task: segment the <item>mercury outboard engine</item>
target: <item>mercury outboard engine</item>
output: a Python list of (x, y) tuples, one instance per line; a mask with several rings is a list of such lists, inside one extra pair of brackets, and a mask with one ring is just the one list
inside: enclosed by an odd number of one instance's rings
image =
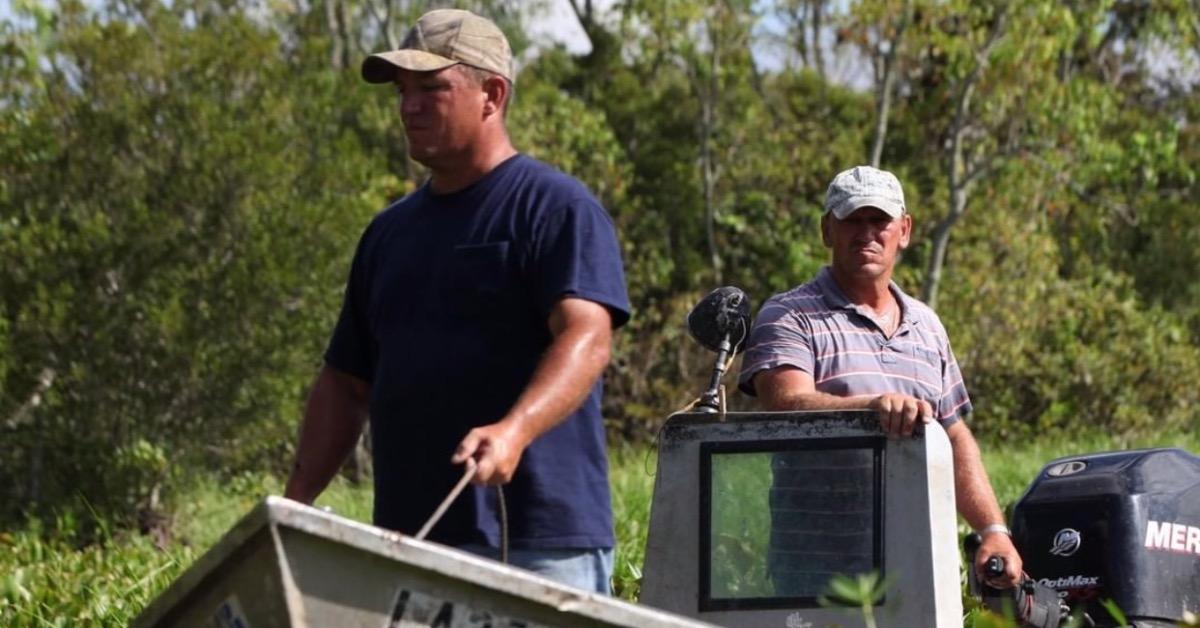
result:
[(1025, 572), (1040, 586), (1054, 590), (1074, 612), (1084, 611), (1100, 627), (1120, 625), (1100, 603), (1110, 598), (1133, 627), (1164, 627), (1177, 625), (1186, 612), (1200, 613), (1200, 458), (1179, 449), (1170, 448), (1093, 454), (1054, 460), (1045, 467), (1016, 504), (1012, 518), (1014, 542), (1023, 559)]
[[(1070, 608), (1059, 596), (1056, 590), (1045, 586), (1027, 575), (1012, 589), (995, 589), (980, 581), (974, 569), (975, 557), (982, 541), (979, 533), (971, 533), (964, 540), (968, 588), (971, 595), (979, 599), (994, 613), (1014, 619), (1023, 628), (1058, 628), (1066, 622), (1071, 612)], [(1004, 558), (993, 556), (986, 563), (985, 572), (988, 577), (1004, 575), (1005, 570)], [(1084, 615), (1086, 628), (1094, 628), (1096, 624)]]

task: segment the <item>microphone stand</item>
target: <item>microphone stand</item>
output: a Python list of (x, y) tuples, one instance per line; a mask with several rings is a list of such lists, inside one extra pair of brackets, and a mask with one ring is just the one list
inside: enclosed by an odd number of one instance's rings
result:
[(731, 331), (726, 331), (723, 336), (718, 348), (716, 361), (710, 381), (709, 387), (702, 395), (695, 408), (696, 411), (706, 413), (720, 413), (719, 393), (720, 389), (720, 382), (726, 370), (727, 356), (732, 348), (730, 340)]

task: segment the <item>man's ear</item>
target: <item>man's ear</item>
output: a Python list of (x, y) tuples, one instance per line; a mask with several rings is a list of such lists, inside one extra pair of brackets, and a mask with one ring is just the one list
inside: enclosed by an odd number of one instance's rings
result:
[(484, 114), (488, 116), (498, 113), (502, 113), (505, 105), (511, 93), (511, 87), (506, 79), (497, 76), (492, 76), (484, 80), (483, 89), (485, 93)]
[(911, 240), (912, 222), (911, 214), (905, 212), (902, 217), (901, 236), (899, 243), (899, 250), (905, 250), (909, 245)]
[(823, 245), (827, 248), (831, 248), (831, 239), (829, 235), (829, 213), (822, 214), (821, 223), (821, 233)]

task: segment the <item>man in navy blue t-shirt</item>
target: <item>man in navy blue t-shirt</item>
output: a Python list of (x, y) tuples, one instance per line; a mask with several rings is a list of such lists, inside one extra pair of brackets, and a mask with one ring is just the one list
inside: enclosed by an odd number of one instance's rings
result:
[(410, 155), (431, 170), (429, 182), (376, 216), (364, 233), (354, 257), (341, 314), (307, 404), (295, 466), (284, 494), (309, 503), (323, 490), (355, 444), (365, 417), (370, 416), (375, 470), (375, 524), (415, 534), (463, 474), (463, 463), (476, 462), (474, 485), (456, 500), (429, 535), (434, 540), (492, 556), (501, 542), (496, 485), (504, 485), (511, 562), (578, 587), (608, 592), (614, 542), (603, 428), (600, 415), (601, 374), (608, 361), (612, 330), (628, 321), (629, 307), (619, 250), (610, 217), (580, 182), (515, 150), (505, 131), (504, 114), (511, 91), (511, 55), (506, 38), (493, 23), (465, 11), (437, 10), (420, 17), (399, 50), (370, 56), (362, 66), (364, 80), (397, 85)]

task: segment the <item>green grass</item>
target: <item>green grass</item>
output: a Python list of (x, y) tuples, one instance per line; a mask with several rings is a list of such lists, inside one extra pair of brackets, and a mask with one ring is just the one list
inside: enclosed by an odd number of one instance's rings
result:
[(47, 530), (38, 522), (31, 522), (25, 529), (0, 536), (0, 626), (124, 625), (160, 591), (168, 585), (197, 555), (190, 546), (176, 545), (164, 552), (155, 548), (148, 537), (138, 535), (110, 537), (99, 543), (80, 548), (74, 545), (71, 524), (56, 521), (57, 529)]
[[(19, 530), (0, 532), (0, 626), (124, 626), (266, 495), (281, 493), (281, 480), (265, 475), (245, 474), (226, 481), (209, 480), (191, 487), (175, 516), (171, 539), (160, 550), (148, 535), (102, 530), (100, 542), (83, 544), (80, 522), (64, 516), (52, 522), (31, 521)], [(318, 501), (318, 506), (329, 506), (345, 516), (361, 520), (370, 520), (370, 491), (338, 481)]]
[[(190, 491), (186, 504), (176, 516), (175, 528), (185, 541), (203, 548), (211, 547), (234, 524), (268, 495), (282, 495), (284, 479), (265, 474), (246, 474), (222, 482), (210, 481), (199, 484)], [(360, 521), (370, 522), (372, 509), (372, 492), (369, 484), (356, 487), (339, 477), (316, 501), (314, 506), (331, 508), (338, 515)]]
[(640, 593), (640, 584), (644, 559), (644, 547), (650, 516), (656, 458), (648, 450), (626, 447), (610, 449), (610, 480), (613, 501), (614, 523), (617, 545), (615, 549), (613, 583), (615, 596), (635, 601)]
[[(163, 550), (156, 547), (149, 537), (126, 532), (103, 530), (99, 542), (83, 545), (79, 522), (64, 517), (54, 521), (32, 521), (19, 528), (0, 532), (0, 626), (125, 625), (230, 527), (266, 495), (281, 493), (281, 480), (267, 475), (246, 474), (229, 480), (211, 480), (189, 487), (174, 520), (173, 535)], [(618, 597), (634, 600), (638, 595), (654, 478), (655, 456), (644, 449), (617, 447), (611, 451), (611, 477), (617, 538), (614, 584)], [(1002, 504), (1012, 504), (1047, 461), (1062, 456), (1130, 448), (1172, 445), (1200, 453), (1200, 435), (1165, 434), (1131, 441), (1093, 433), (1079, 438), (1052, 438), (1026, 442), (982, 442), (985, 463)], [(369, 522), (371, 489), (338, 482), (318, 500), (317, 506), (328, 506), (342, 516)], [(981, 626), (999, 625), (974, 614), (969, 620)], [(746, 527), (731, 520), (730, 527)]]
[(1096, 433), (1075, 435), (1060, 435), (1039, 439), (1016, 441), (981, 440), (980, 444), (986, 469), (998, 499), (1003, 506), (1014, 504), (1044, 465), (1055, 458), (1110, 451), (1163, 447), (1177, 447), (1200, 456), (1200, 433), (1185, 434), (1167, 433), (1133, 438)]

